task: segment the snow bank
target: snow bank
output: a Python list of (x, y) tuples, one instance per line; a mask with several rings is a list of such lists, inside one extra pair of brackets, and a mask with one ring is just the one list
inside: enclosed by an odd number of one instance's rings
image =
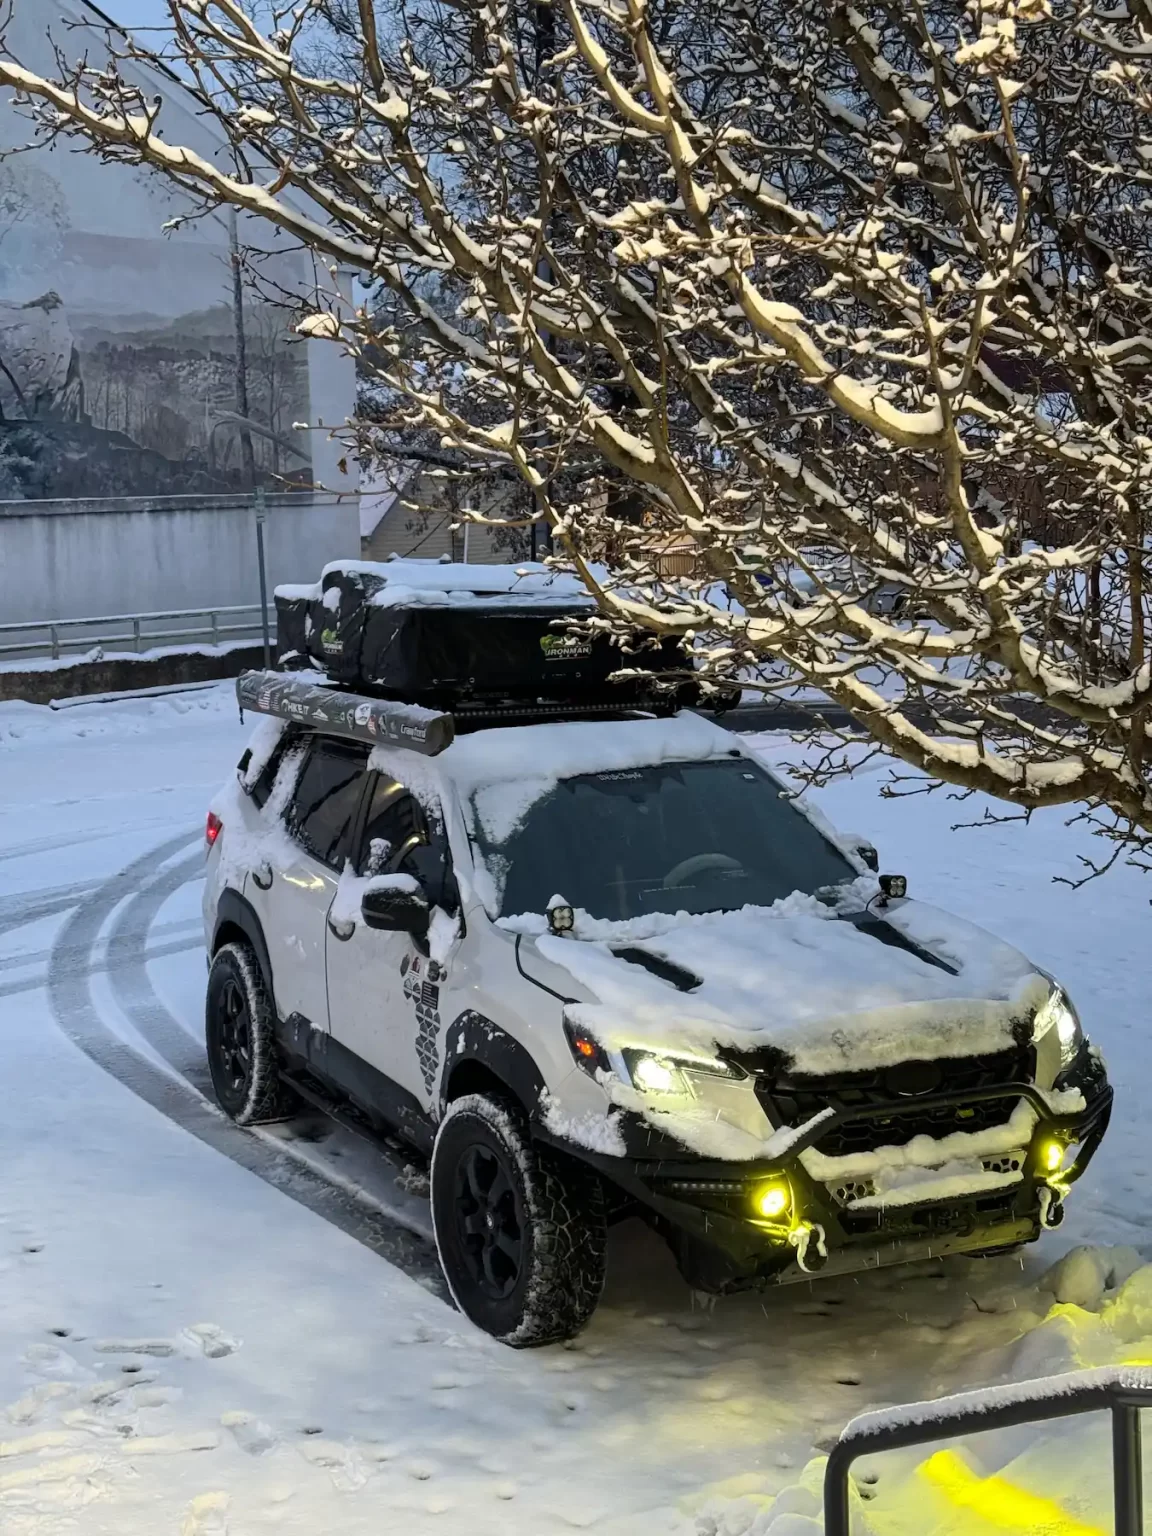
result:
[(140, 650), (108, 649), (98, 643), (83, 651), (74, 651), (56, 658), (37, 656), (0, 660), (0, 673), (36, 673), (68, 670), (85, 665), (121, 661), (148, 661), (179, 656), (224, 657), (237, 650), (250, 649), (260, 644), (260, 637), (256, 633), (252, 637), (213, 644), (203, 643), (188, 643), (169, 645), (150, 645)]

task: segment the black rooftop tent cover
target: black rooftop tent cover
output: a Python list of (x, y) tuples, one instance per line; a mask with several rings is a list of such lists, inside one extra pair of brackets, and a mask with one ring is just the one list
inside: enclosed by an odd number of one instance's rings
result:
[[(651, 642), (638, 634), (636, 651), (623, 650), (602, 634), (572, 630), (571, 621), (593, 617), (596, 607), (569, 579), (555, 591), (543, 580), (523, 591), (483, 591), (485, 581), (493, 582), (492, 568), (454, 566), (451, 594), (408, 590), (404, 576), (417, 563), (400, 561), (393, 566), (351, 563), (326, 570), (318, 589), (277, 589), (278, 660), (282, 667), (317, 666), (334, 683), (436, 708), (482, 707), (487, 704), (551, 701), (624, 708), (678, 708), (699, 701), (699, 687), (682, 675), (691, 667), (678, 641)], [(611, 674), (634, 667), (647, 673), (680, 674), (681, 681), (661, 688), (653, 676), (610, 682)], [(470, 592), (460, 582), (465, 570), (474, 570), (479, 592)], [(434, 568), (420, 577), (434, 583), (436, 562), (418, 562)]]

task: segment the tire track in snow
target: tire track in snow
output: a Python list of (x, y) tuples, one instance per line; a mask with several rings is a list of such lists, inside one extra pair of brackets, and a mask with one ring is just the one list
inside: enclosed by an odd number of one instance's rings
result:
[(101, 883), (97, 880), (89, 880), (78, 884), (44, 888), (25, 892), (0, 901), (0, 934), (26, 926), (56, 915), (75, 907), (82, 898), (92, 893)]
[[(202, 947), (202, 938), (198, 934), (193, 938), (151, 945), (142, 958), (148, 962)], [(17, 981), (0, 983), (0, 999), (23, 993), (44, 990), (46, 983), (44, 974), (40, 973)], [(89, 976), (108, 972), (111, 968), (106, 960), (92, 962), (89, 954), (88, 963), (84, 965), (84, 956), (74, 957), (73, 963), (79, 963)], [(42, 963), (50, 957), (50, 952), (44, 952), (38, 956), (31, 957), (27, 963)], [(17, 961), (0, 962), (0, 969), (16, 967)]]
[[(224, 1155), (392, 1263), (442, 1299), (447, 1299), (434, 1250), (428, 1243), (332, 1183), (310, 1165), (297, 1162), (264, 1139), (233, 1124), (186, 1078), (176, 1077), (152, 1063), (115, 1034), (102, 1019), (91, 990), (92, 967), (77, 964), (78, 950), (91, 956), (103, 927), (127, 897), (131, 908), (115, 926), (121, 937), (138, 933), (171, 892), (175, 872), (161, 867), (195, 842), (199, 834), (185, 833), (157, 845), (82, 898), (61, 930), (49, 964), (48, 991), (52, 1011), (62, 1032), (89, 1060), (146, 1103), (201, 1142)], [(151, 991), (141, 943), (134, 961), (143, 978), (125, 992), (128, 1016), (148, 1040), (162, 1009), (167, 1018), (166, 1030), (178, 1030), (194, 1057), (196, 1046)], [(178, 864), (186, 873), (191, 859)]]
[(146, 947), (152, 925), (163, 905), (175, 892), (203, 872), (204, 860), (202, 850), (167, 866), (133, 894), (121, 908), (108, 935), (106, 961), (112, 991), (116, 1001), (143, 1037), (179, 1075), (207, 1099), (213, 1096), (210, 1075), (203, 1046), (176, 1019), (155, 992), (147, 971)]

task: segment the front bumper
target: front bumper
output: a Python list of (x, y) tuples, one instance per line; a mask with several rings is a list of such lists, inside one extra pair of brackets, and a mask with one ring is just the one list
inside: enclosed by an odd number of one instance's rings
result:
[[(1056, 1114), (1035, 1085), (1017, 1081), (973, 1092), (932, 1095), (834, 1112), (793, 1142), (785, 1158), (741, 1163), (696, 1159), (669, 1145), (670, 1156), (606, 1156), (565, 1144), (565, 1149), (597, 1167), (629, 1204), (640, 1205), (669, 1240), (686, 1280), (704, 1290), (725, 1291), (805, 1279), (817, 1271), (826, 1274), (853, 1272), (950, 1254), (985, 1253), (1031, 1241), (1062, 1219), (1064, 1196), (1087, 1168), (1108, 1126), (1113, 1094), (1100, 1069), (1072, 1084), (1084, 1092), (1087, 1107), (1073, 1114)], [(842, 1202), (806, 1170), (800, 1155), (837, 1126), (853, 1121), (891, 1122), (901, 1116), (1003, 1098), (1012, 1107), (1027, 1100), (1037, 1116), (1021, 1166), (1002, 1187), (900, 1204)], [(766, 1183), (786, 1181), (791, 1192), (790, 1214), (775, 1223), (757, 1216), (753, 1197)], [(1048, 1169), (1045, 1152), (1055, 1141), (1075, 1150), (1056, 1173)], [(651, 1135), (641, 1119), (635, 1116), (634, 1134)]]

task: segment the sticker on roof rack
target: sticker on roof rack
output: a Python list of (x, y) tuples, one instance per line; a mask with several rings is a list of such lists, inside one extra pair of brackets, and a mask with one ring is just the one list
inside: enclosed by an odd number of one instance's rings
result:
[(405, 703), (364, 697), (318, 686), (291, 675), (264, 671), (243, 672), (235, 684), (239, 708), (303, 723), (320, 725), (329, 731), (369, 743), (401, 746), (426, 755), (435, 755), (444, 750), (454, 739), (455, 725), (452, 716)]

